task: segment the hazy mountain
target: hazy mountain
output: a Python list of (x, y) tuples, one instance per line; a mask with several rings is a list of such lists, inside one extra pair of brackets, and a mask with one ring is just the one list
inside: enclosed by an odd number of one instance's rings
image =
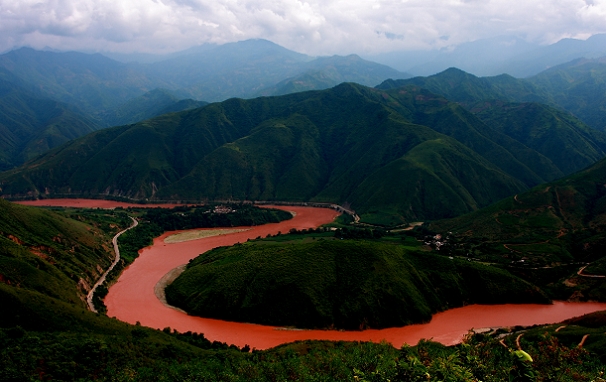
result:
[(161, 116), (138, 124), (102, 130), (64, 146), (21, 168), (2, 174), (0, 182), (3, 196), (16, 196), (42, 192), (51, 195), (106, 195), (158, 199), (214, 199), (319, 201), (349, 203), (360, 212), (381, 221), (393, 223), (400, 219), (421, 219), (454, 216), (473, 210), (531, 186), (562, 175), (562, 171), (549, 158), (490, 127), (459, 105), (416, 87), (383, 91), (352, 84), (343, 84), (332, 89), (250, 100), (230, 100), (190, 111)]
[(553, 67), (581, 58), (591, 59), (606, 56), (606, 34), (598, 34), (592, 36), (586, 40), (568, 39), (564, 39), (550, 45), (541, 47), (513, 58), (503, 63), (493, 74), (507, 73), (513, 76), (522, 78), (532, 76)]
[(0, 80), (0, 172), (21, 164), (27, 160), (71, 140), (101, 128), (69, 105), (49, 99), (38, 97), (10, 82)]
[[(172, 92), (177, 98), (210, 101), (221, 101), (232, 97), (249, 98), (260, 95), (330, 87), (345, 81), (373, 85), (391, 77), (403, 78), (408, 76), (386, 66), (363, 60), (356, 56), (315, 58), (291, 51), (266, 40), (249, 40), (223, 45), (204, 45), (166, 56), (162, 59), (154, 57), (155, 62), (141, 64), (132, 62), (122, 63), (98, 54), (46, 52), (23, 48), (0, 55), (0, 77), (28, 88), (42, 96), (73, 104), (93, 117), (102, 125), (107, 126), (137, 121), (149, 114), (141, 113), (138, 97), (149, 98), (145, 93), (160, 88)], [(328, 81), (309, 81), (299, 88), (285, 83), (314, 72), (326, 77)]]
[(405, 73), (399, 72), (387, 66), (364, 60), (356, 55), (344, 56), (321, 57), (309, 62), (305, 65), (306, 71), (292, 78), (289, 78), (271, 87), (260, 92), (260, 95), (283, 95), (301, 91), (326, 89), (337, 85), (344, 82), (353, 82), (367, 86), (372, 86), (381, 81), (387, 78), (406, 78), (410, 76)]
[(520, 78), (529, 77), (552, 67), (580, 58), (597, 58), (606, 55), (606, 34), (597, 34), (585, 40), (569, 39), (564, 39), (550, 45), (543, 46), (526, 42), (516, 37), (510, 36), (503, 36), (466, 43), (436, 51), (391, 52), (366, 57), (369, 59), (418, 76), (426, 76), (443, 71), (450, 67), (456, 67), (478, 76), (491, 76), (505, 74)]
[(28, 84), (34, 84), (41, 95), (60, 101), (72, 104), (91, 114), (120, 105), (132, 98), (140, 95), (159, 86), (159, 79), (150, 78), (148, 74), (143, 74), (135, 66), (122, 64), (98, 54), (92, 55), (74, 52), (59, 53), (33, 50), (28, 48), (23, 48), (0, 55), (0, 68), (9, 72), (15, 77)]
[(128, 101), (126, 103), (101, 114), (102, 119), (111, 126), (115, 126), (135, 123), (147, 119), (166, 113), (192, 109), (206, 105), (206, 102), (189, 99), (182, 99), (174, 95), (174, 93), (164, 89), (155, 89)]
[(502, 72), (503, 63), (515, 58), (516, 56), (527, 54), (539, 47), (534, 44), (528, 43), (516, 37), (511, 37), (504, 36), (488, 39), (484, 39), (455, 46), (449, 49), (441, 50), (438, 55), (429, 61), (420, 63), (406, 70), (419, 75), (428, 75), (442, 71), (449, 67), (455, 67), (460, 68), (465, 71), (479, 75), (495, 75), (505, 73), (511, 74), (506, 70)]
[(206, 45), (186, 51), (177, 57), (153, 64), (149, 67), (156, 74), (175, 84), (194, 98), (212, 101), (220, 101), (232, 97), (249, 98), (261, 95), (279, 95), (306, 90), (326, 89), (342, 82), (354, 82), (369, 86), (391, 77), (407, 77), (407, 75), (385, 66), (364, 60), (355, 55), (314, 58), (288, 50), (267, 40), (247, 40), (218, 46)]

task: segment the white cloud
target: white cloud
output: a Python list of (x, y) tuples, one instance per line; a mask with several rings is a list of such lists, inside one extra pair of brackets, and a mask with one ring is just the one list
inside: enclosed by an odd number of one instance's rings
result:
[(521, 2), (506, 0), (310, 0), (121, 0), (0, 0), (0, 50), (7, 50), (13, 46), (28, 45), (39, 48), (47, 46), (59, 49), (74, 49), (157, 52), (178, 50), (206, 42), (222, 43), (250, 38), (265, 38), (294, 50), (311, 54), (326, 54), (367, 53), (392, 50), (438, 48), (482, 38), (510, 34), (549, 44), (563, 37), (574, 37), (606, 32), (606, 0), (528, 0)]

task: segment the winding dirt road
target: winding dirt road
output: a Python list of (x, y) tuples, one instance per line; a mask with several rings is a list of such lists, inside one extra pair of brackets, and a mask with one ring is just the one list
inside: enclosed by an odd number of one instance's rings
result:
[(93, 298), (97, 288), (105, 282), (107, 276), (114, 268), (120, 260), (120, 253), (117, 241), (119, 237), (124, 233), (138, 225), (138, 221), (132, 217), (129, 218), (132, 220), (132, 225), (116, 234), (113, 238), (112, 241), (115, 254), (115, 258), (113, 262), (110, 266), (98, 280), (88, 293), (86, 301), (87, 301), (88, 307), (90, 311), (97, 313), (97, 311), (93, 303)]

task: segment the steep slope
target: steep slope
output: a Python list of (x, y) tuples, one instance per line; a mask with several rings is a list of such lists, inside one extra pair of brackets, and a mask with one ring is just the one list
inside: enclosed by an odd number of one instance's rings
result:
[(0, 80), (0, 171), (14, 167), (52, 148), (96, 130), (100, 127), (80, 113), (65, 104), (36, 96), (11, 82)]
[(528, 82), (542, 91), (549, 94), (553, 103), (574, 114), (590, 126), (601, 131), (606, 131), (606, 57), (596, 59), (579, 59), (550, 69), (528, 79)]
[[(413, 88), (406, 96), (397, 91), (393, 94), (352, 84), (345, 84), (325, 91), (300, 93), (281, 97), (261, 98), (247, 101), (235, 99), (191, 111), (162, 116), (137, 124), (97, 132), (54, 151), (21, 169), (2, 174), (0, 183), (3, 195), (11, 196), (44, 194), (63, 195), (110, 195), (136, 198), (187, 199), (310, 200), (327, 202), (350, 203), (362, 213), (379, 211), (409, 219), (439, 218), (467, 212), (540, 182), (547, 173), (537, 174), (517, 160), (504, 148), (489, 140), (481, 130), (488, 128), (465, 110), (440, 97)], [(407, 179), (406, 188), (414, 185), (415, 192), (407, 193), (385, 184), (396, 179)]]
[[(602, 159), (597, 163), (584, 170), (551, 183), (543, 184), (525, 192), (501, 201), (487, 208), (466, 216), (440, 222), (440, 226), (451, 227), (458, 226), (464, 229), (470, 224), (477, 228), (484, 226), (479, 232), (484, 232), (493, 237), (502, 237), (506, 239), (525, 232), (523, 227), (518, 225), (519, 231), (506, 232), (516, 224), (502, 224), (501, 219), (494, 219), (500, 215), (508, 215), (517, 216), (514, 220), (523, 219), (521, 213), (537, 214), (548, 213), (553, 220), (543, 226), (546, 232), (559, 233), (562, 228), (569, 232), (591, 228), (600, 231), (603, 224), (603, 207), (606, 194), (606, 159)], [(540, 234), (540, 230), (534, 230), (528, 234), (536, 235)]]
[(557, 181), (545, 184), (528, 191), (503, 200), (479, 211), (453, 219), (433, 222), (429, 228), (435, 231), (452, 233), (453, 250), (451, 254), (475, 258), (481, 261), (495, 263), (547, 290), (553, 299), (590, 300), (606, 301), (606, 256), (606, 208), (606, 158), (591, 167)]
[(83, 307), (85, 295), (100, 275), (100, 272), (111, 264), (114, 255), (110, 243), (112, 238), (101, 230), (75, 220), (69, 219), (49, 211), (17, 205), (0, 199), (0, 266), (0, 282), (24, 290), (34, 291), (73, 304)]
[[(498, 131), (510, 137), (535, 150), (551, 160), (564, 174), (570, 174), (594, 163), (606, 156), (606, 134), (590, 128), (568, 113), (542, 104), (534, 103), (506, 103), (498, 102), (481, 102), (471, 107), (471, 111), (481, 120)], [(561, 155), (564, 151), (566, 155)]]
[(606, 92), (606, 58), (597, 58), (595, 59), (578, 59), (549, 69), (527, 79), (517, 79), (505, 74), (493, 77), (484, 77), (480, 78), (455, 68), (451, 68), (437, 74), (426, 77), (417, 77), (409, 79), (389, 80), (383, 82), (376, 88), (385, 89), (391, 89), (412, 84), (423, 87), (437, 94), (459, 103), (468, 108), (480, 101), (487, 101), (498, 100), (510, 102), (537, 102), (566, 110), (574, 115), (592, 128), (604, 131), (606, 116), (605, 96)]
[[(557, 167), (554, 176), (545, 180), (572, 173), (592, 164), (606, 155), (606, 134), (600, 131), (596, 131), (561, 109), (571, 106), (565, 104), (565, 100), (575, 97), (574, 93), (567, 93), (562, 87), (565, 81), (560, 77), (560, 83), (550, 87), (541, 84), (540, 78), (547, 78), (547, 72), (529, 80), (520, 80), (504, 75), (496, 77), (479, 78), (454, 68), (429, 77), (421, 77), (405, 80), (391, 80), (383, 83), (377, 88), (388, 89), (408, 86), (415, 84), (455, 101), (470, 111), (492, 129), (491, 138), (507, 148), (529, 166), (547, 160)], [(591, 92), (582, 90), (578, 103), (599, 102), (605, 98), (598, 95), (591, 97)], [(541, 161), (529, 158), (522, 146), (539, 152), (542, 156)], [(545, 102), (556, 106), (556, 108), (543, 104), (536, 102)], [(593, 113), (600, 114), (598, 106)], [(562, 93), (558, 99), (557, 91)]]

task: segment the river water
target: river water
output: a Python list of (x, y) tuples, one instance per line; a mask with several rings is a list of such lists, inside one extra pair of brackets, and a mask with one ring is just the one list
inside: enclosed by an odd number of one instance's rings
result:
[[(190, 331), (204, 333), (206, 338), (240, 346), (248, 345), (257, 349), (263, 349), (298, 340), (388, 341), (397, 347), (407, 344), (414, 345), (421, 339), (432, 339), (447, 345), (458, 343), (469, 330), (491, 327), (556, 323), (569, 318), (600, 310), (606, 310), (606, 303), (589, 303), (555, 302), (551, 305), (528, 304), (472, 305), (435, 314), (430, 323), (377, 330), (350, 331), (310, 330), (291, 330), (275, 327), (195, 317), (166, 306), (157, 299), (154, 289), (159, 280), (170, 271), (202, 253), (215, 247), (230, 245), (268, 234), (287, 233), (291, 228), (302, 229), (313, 228), (334, 220), (337, 215), (336, 211), (322, 208), (281, 206), (275, 207), (295, 212), (295, 218), (284, 222), (253, 227), (242, 227), (245, 231), (178, 243), (166, 244), (164, 238), (176, 232), (168, 232), (155, 239), (152, 246), (141, 250), (140, 257), (123, 272), (117, 283), (111, 287), (105, 301), (109, 316), (134, 324), (138, 322), (145, 326), (161, 329), (169, 327), (182, 332)], [(42, 205), (110, 208), (125, 205), (116, 202), (96, 200), (76, 200), (62, 199), (57, 201), (45, 200)]]

